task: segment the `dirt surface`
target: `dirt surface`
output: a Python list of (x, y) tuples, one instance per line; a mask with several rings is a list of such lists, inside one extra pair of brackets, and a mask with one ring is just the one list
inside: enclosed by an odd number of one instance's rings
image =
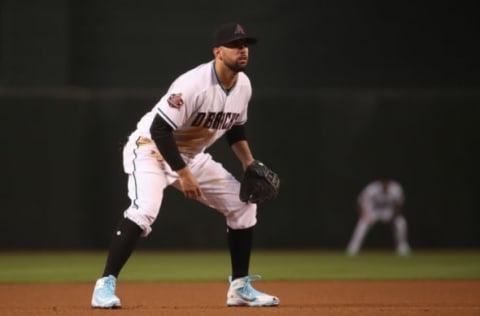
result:
[(0, 316), (19, 315), (34, 315), (38, 316), (49, 315), (167, 315), (171, 316), (182, 315), (287, 315), (302, 316), (319, 315), (323, 316), (334, 315), (371, 315), (427, 315), (444, 316), (480, 315), (480, 281), (372, 281), (368, 282), (354, 281), (288, 282), (268, 282), (262, 281), (254, 284), (257, 289), (279, 296), (281, 302), (279, 307), (264, 307), (260, 308), (242, 307), (225, 307), (227, 283), (172, 283), (168, 282), (156, 283), (117, 283), (117, 294), (122, 299), (123, 309), (108, 310), (90, 309), (90, 302), (93, 284), (0, 284)]

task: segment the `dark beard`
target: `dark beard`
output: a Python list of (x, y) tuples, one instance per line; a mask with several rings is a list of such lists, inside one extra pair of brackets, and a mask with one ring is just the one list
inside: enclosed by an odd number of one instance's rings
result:
[(247, 66), (246, 64), (243, 66), (237, 63), (227, 63), (229, 64), (225, 64), (230, 70), (237, 73), (246, 70)]

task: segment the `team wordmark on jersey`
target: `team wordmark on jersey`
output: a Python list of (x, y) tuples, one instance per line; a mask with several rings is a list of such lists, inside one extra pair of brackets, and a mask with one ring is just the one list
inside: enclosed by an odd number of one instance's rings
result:
[(167, 100), (168, 105), (177, 109), (184, 105), (184, 102), (182, 98), (182, 94), (180, 93), (178, 94), (171, 94)]
[(225, 112), (198, 112), (196, 116), (191, 125), (193, 126), (214, 129), (230, 129), (234, 124), (240, 115), (239, 113)]

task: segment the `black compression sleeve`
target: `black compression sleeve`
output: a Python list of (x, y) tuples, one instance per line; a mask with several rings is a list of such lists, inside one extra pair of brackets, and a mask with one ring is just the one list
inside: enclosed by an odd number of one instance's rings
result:
[(244, 126), (245, 125), (234, 125), (231, 129), (226, 132), (226, 137), (229, 145), (231, 145), (239, 141), (247, 139), (246, 134), (246, 130)]
[(249, 269), (251, 250), (252, 249), (253, 231), (254, 227), (243, 229), (234, 230), (227, 226), (227, 239), (231, 260), (232, 275), (232, 279), (234, 279), (246, 276), (249, 274)]
[(154, 119), (150, 128), (151, 137), (155, 143), (161, 154), (170, 166), (174, 171), (184, 168), (186, 165), (183, 159), (180, 154), (177, 146), (174, 139), (173, 134), (173, 128), (162, 118), (157, 114)]

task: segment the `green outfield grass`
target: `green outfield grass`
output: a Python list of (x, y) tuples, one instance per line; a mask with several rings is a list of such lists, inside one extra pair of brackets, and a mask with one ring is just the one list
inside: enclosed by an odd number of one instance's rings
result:
[[(415, 280), (480, 279), (480, 250), (455, 250), (417, 251), (408, 257), (399, 257), (390, 251), (366, 251), (355, 257), (347, 257), (342, 251), (309, 250), (256, 251), (252, 255), (251, 274), (261, 274), (265, 280), (386, 280)], [(5, 252), (0, 252), (0, 283), (35, 282), (92, 282), (101, 274), (105, 260), (105, 252)], [(121, 274), (121, 281), (224, 281), (228, 275), (230, 265), (227, 251), (136, 251), (130, 259)]]

